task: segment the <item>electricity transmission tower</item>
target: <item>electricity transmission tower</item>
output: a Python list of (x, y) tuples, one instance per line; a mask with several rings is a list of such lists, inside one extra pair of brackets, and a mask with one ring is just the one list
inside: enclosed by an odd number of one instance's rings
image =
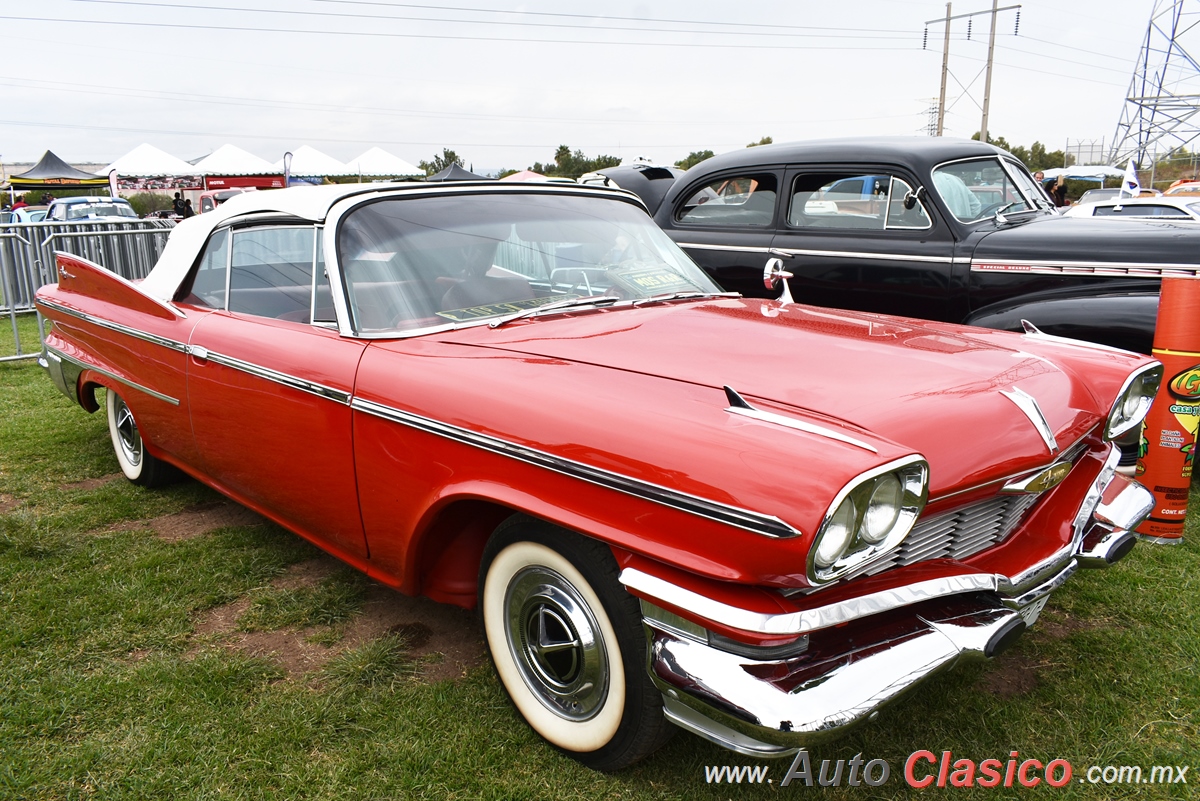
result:
[(1200, 136), (1200, 65), (1186, 47), (1187, 41), (1200, 46), (1200, 3), (1195, 0), (1156, 0), (1113, 141), (1109, 164), (1122, 164), (1132, 157), (1139, 165), (1152, 163), (1157, 156), (1187, 146)]

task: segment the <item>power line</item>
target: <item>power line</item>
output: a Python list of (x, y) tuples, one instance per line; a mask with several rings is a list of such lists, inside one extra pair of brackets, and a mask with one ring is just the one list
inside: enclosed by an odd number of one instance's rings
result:
[[(147, 7), (159, 9), (201, 10), (206, 12), (221, 11), (240, 13), (267, 14), (298, 17), (435, 22), (462, 25), (500, 25), (529, 28), (576, 29), (595, 31), (599, 30), (648, 33), (678, 33), (706, 35), (806, 38), (835, 38), (877, 40), (909, 40), (912, 33), (900, 31), (875, 31), (895, 35), (883, 36), (863, 36), (864, 31), (840, 28), (816, 29), (808, 33), (781, 32), (777, 30), (759, 31), (700, 31), (689, 29), (638, 26), (586, 25), (566, 23), (456, 19), (443, 17), (426, 17), (409, 15), (359, 14), (340, 12), (307, 11), (294, 9), (253, 8), (186, 3), (154, 3), (141, 0), (62, 0), (60, 1), (94, 5)], [(846, 34), (831, 33), (833, 31), (853, 31)]]
[(348, 36), (352, 37), (445, 40), (567, 45), (631, 46), (718, 49), (792, 50), (868, 50), (875, 52), (916, 50), (915, 46), (908, 47), (853, 48), (842, 46), (825, 47), (809, 45), (787, 45), (752, 43), (736, 44), (648, 41), (644, 42), (628, 41), (618, 42), (601, 40), (527, 39), (509, 37), (465, 36), (442, 34), (424, 34), (371, 31), (339, 31), (228, 25), (207, 25), (174, 23), (27, 17), (3, 15), (0, 20), (25, 21), (142, 28), (298, 34), (324, 36)]

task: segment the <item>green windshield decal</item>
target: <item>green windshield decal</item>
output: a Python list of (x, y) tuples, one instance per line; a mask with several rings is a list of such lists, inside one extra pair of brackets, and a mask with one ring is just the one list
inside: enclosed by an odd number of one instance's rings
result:
[(437, 312), (439, 316), (455, 322), (465, 322), (493, 316), (516, 313), (551, 303), (572, 299), (581, 296), (565, 294), (567, 295), (555, 295), (539, 298), (512, 301)]
[(635, 267), (609, 270), (608, 275), (616, 283), (629, 291), (637, 298), (676, 292), (696, 291), (698, 287), (676, 272), (668, 268), (653, 266), (651, 267)]

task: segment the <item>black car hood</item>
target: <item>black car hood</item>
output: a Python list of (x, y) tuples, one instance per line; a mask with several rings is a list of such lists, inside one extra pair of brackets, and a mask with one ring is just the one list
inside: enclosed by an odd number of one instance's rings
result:
[(1061, 262), (1146, 264), (1176, 264), (1194, 266), (1196, 255), (1200, 250), (1200, 224), (1121, 220), (1103, 220), (1056, 216), (1045, 216), (1022, 222), (1014, 221), (1006, 225), (998, 225), (991, 233), (986, 233), (973, 250), (972, 261), (1003, 264), (1009, 261), (1043, 262), (1050, 264)]

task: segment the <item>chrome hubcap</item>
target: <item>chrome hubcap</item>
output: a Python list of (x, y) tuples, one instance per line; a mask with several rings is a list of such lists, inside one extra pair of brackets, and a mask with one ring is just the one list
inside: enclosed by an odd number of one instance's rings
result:
[(118, 443), (124, 457), (130, 465), (136, 466), (140, 463), (142, 456), (142, 441), (134, 417), (121, 397), (117, 396), (114, 402), (114, 417), (118, 438)]
[(587, 720), (597, 713), (607, 695), (608, 687), (608, 656), (593, 613), (573, 585), (556, 572), (544, 567), (530, 567), (519, 572), (510, 583), (506, 598), (506, 632), (511, 652), (526, 684), (542, 704), (560, 717), (577, 721)]

